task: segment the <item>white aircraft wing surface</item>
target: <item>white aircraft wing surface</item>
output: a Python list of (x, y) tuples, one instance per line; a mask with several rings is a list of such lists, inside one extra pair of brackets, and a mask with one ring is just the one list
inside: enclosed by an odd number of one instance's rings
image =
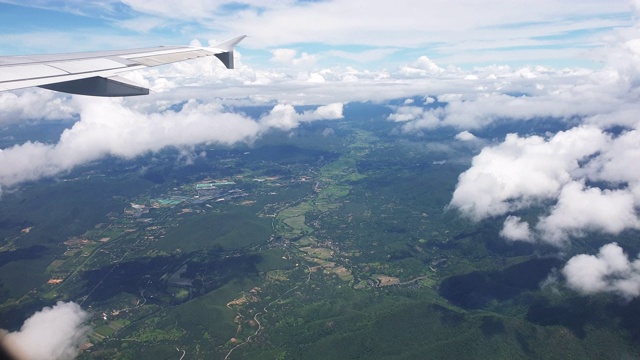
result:
[(11, 90), (36, 86), (51, 90), (75, 94), (112, 97), (123, 96), (147, 95), (150, 90), (118, 75), (123, 72), (208, 56), (216, 56), (229, 70), (234, 68), (233, 49), (245, 36), (243, 35), (209, 47), (173, 46), (164, 46), (151, 48), (61, 54), (18, 56), (0, 56), (0, 91)]

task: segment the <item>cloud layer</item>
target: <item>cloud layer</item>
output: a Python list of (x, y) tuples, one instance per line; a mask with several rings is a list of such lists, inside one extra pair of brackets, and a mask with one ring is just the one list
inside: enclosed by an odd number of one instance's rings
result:
[(180, 111), (166, 110), (159, 112), (147, 113), (125, 106), (122, 100), (85, 98), (80, 97), (75, 101), (81, 118), (71, 128), (64, 131), (56, 144), (45, 144), (37, 142), (29, 142), (0, 150), (0, 187), (12, 186), (21, 182), (56, 175), (72, 169), (77, 166), (109, 156), (114, 156), (129, 159), (151, 152), (156, 152), (167, 147), (190, 148), (199, 144), (212, 143), (224, 145), (231, 145), (240, 142), (250, 142), (269, 129), (291, 130), (301, 123), (324, 119), (342, 119), (342, 104), (338, 103), (321, 106), (315, 109), (299, 113), (291, 105), (281, 104), (275, 106), (270, 113), (257, 121), (242, 115), (226, 111), (222, 105), (213, 103), (202, 103), (192, 100), (183, 105)]
[(78, 304), (71, 302), (59, 302), (52, 307), (46, 307), (29, 318), (24, 323), (20, 331), (5, 334), (1, 340), (3, 346), (18, 359), (41, 360), (67, 360), (75, 358), (78, 354), (80, 345), (84, 342), (91, 329), (83, 324), (89, 316)]

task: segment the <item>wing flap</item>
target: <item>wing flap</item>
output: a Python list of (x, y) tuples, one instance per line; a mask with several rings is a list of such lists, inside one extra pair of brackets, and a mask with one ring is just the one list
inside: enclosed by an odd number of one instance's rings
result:
[(114, 61), (110, 59), (102, 58), (97, 58), (95, 59), (91, 59), (79, 60), (63, 62), (52, 62), (49, 66), (59, 69), (66, 72), (68, 74), (74, 74), (99, 71), (111, 69), (123, 68), (127, 66), (121, 63)]
[(69, 74), (62, 70), (43, 64), (32, 64), (30, 65), (18, 65), (14, 66), (0, 67), (0, 83), (25, 79), (29, 79), (65, 75)]
[(147, 56), (139, 57), (132, 57), (128, 60), (132, 60), (142, 65), (149, 66), (149, 67), (187, 60), (195, 58), (203, 57), (212, 55), (210, 51), (196, 49), (196, 50), (174, 53), (163, 54)]

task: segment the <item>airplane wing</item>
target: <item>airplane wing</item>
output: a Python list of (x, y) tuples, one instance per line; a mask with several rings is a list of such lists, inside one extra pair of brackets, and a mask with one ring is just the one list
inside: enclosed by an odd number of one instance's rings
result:
[(144, 95), (149, 94), (149, 90), (118, 75), (123, 72), (208, 56), (216, 56), (229, 70), (234, 68), (233, 48), (247, 36), (243, 35), (209, 47), (173, 46), (164, 46), (152, 48), (61, 54), (21, 56), (0, 56), (0, 91), (11, 90), (36, 86), (51, 90), (74, 94), (110, 97)]

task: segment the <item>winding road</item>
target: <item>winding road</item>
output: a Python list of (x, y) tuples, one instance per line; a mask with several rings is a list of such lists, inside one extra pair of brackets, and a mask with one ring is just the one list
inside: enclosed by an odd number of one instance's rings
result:
[[(252, 335), (248, 336), (245, 342), (241, 343), (230, 349), (224, 359), (227, 360), (234, 350), (235, 350), (241, 346), (246, 344), (250, 342), (252, 338), (258, 335), (262, 331), (263, 327), (258, 318), (259, 316), (263, 314), (262, 312), (259, 312), (254, 315), (253, 319), (258, 325), (258, 329)], [(263, 308), (263, 310), (264, 314), (268, 313), (268, 308), (274, 304), (278, 302), (289, 293), (294, 290), (300, 287), (302, 285), (296, 285), (268, 304)], [(311, 274), (311, 268), (307, 265), (308, 271), (308, 275), (307, 279), (304, 284), (308, 284), (310, 280)]]

